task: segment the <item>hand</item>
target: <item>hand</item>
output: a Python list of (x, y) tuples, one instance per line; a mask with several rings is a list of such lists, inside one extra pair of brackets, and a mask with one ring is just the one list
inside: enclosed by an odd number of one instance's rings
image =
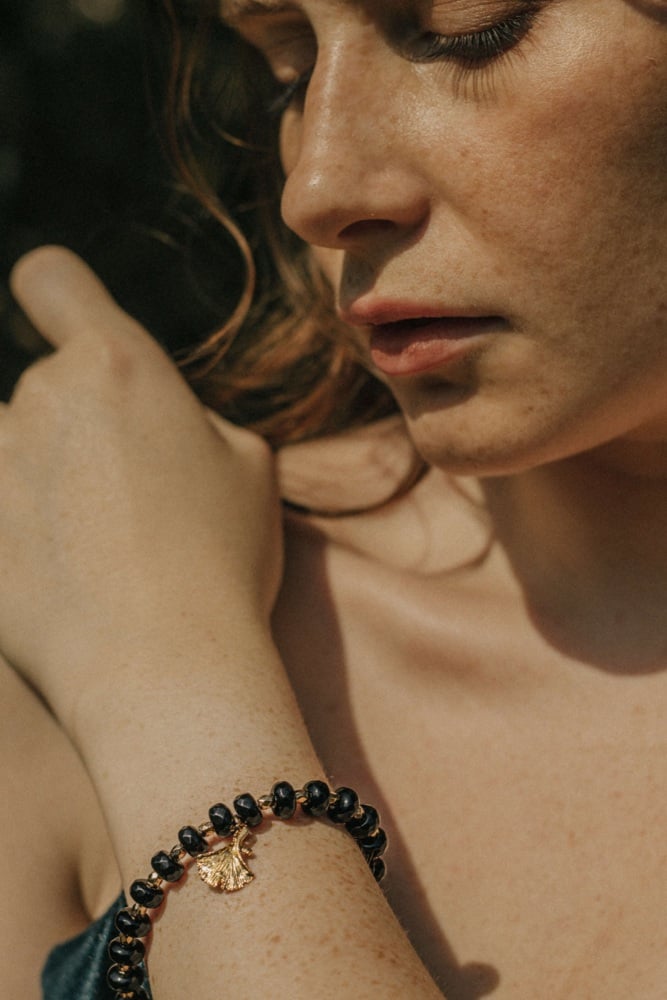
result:
[(163, 642), (197, 628), (200, 609), (206, 622), (229, 616), (252, 616), (267, 624), (280, 581), (282, 548), (279, 507), (270, 452), (258, 437), (207, 414), (161, 349), (137, 323), (121, 311), (85, 264), (65, 249), (44, 247), (20, 261), (12, 277), (15, 297), (56, 352), (33, 365), (20, 380), (10, 403), (0, 413), (0, 645), (4, 654), (62, 711), (100, 664), (100, 649), (127, 651), (159, 631)]

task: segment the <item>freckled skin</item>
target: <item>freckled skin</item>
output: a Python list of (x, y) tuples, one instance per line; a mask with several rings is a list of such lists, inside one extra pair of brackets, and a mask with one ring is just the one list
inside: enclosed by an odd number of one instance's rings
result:
[[(287, 179), (283, 205), (286, 222), (319, 251), (344, 307), (368, 297), (417, 300), (478, 309), (505, 318), (502, 330), (486, 339), (474, 356), (429, 376), (387, 379), (407, 416), (414, 439), (428, 459), (456, 471), (486, 474), (513, 472), (596, 447), (617, 438), (655, 439), (667, 428), (667, 276), (667, 35), (663, 4), (638, 4), (625, 0), (553, 0), (545, 5), (524, 41), (489, 68), (466, 73), (453, 65), (411, 63), (392, 50), (378, 22), (351, 5), (316, 2), (303, 4), (318, 42), (317, 63), (303, 110), (295, 107), (285, 115), (282, 142)], [(457, 4), (442, 30), (465, 30), (465, 6)]]
[(530, 6), (513, 0), (443, 0), (429, 4), (301, 0), (296, 31), (267, 53), (273, 68), (298, 76), (314, 68), (303, 104), (295, 101), (283, 118), (282, 151), (286, 177), (284, 220), (313, 247), (345, 310), (375, 302), (418, 302), (502, 317), (462, 360), (419, 376), (387, 377), (424, 456), (445, 469), (496, 477), (455, 481), (435, 469), (401, 502), (369, 515), (290, 526), (285, 579), (275, 620), (278, 642), (317, 748), (328, 767), (378, 791), (391, 822), (392, 864), (387, 887), (392, 905), (449, 1000), (495, 996), (509, 1000), (662, 997), (666, 979), (664, 937), (664, 804), (666, 687), (664, 626), (667, 442), (667, 4), (640, 0), (546, 0), (520, 44), (482, 71), (467, 72), (445, 60), (418, 63), (405, 58), (388, 37), (392, 11), (423, 12), (422, 29), (449, 35), (476, 31)]
[[(150, 963), (155, 1000), (246, 993), (250, 968), (255, 992), (270, 996), (287, 962), (290, 998), (308, 1000), (315, 994), (406, 999), (499, 1000), (664, 1000), (667, 658), (663, 612), (667, 581), (667, 505), (657, 455), (665, 475), (665, 158), (667, 58), (666, 0), (549, 0), (517, 49), (482, 75), (448, 65), (409, 62), (388, 44), (381, 0), (301, 0), (297, 33), (285, 50), (301, 73), (316, 34), (319, 58), (302, 115), (296, 103), (284, 120), (285, 218), (313, 245), (339, 289), (342, 307), (372, 295), (443, 302), (504, 317), (473, 354), (445, 371), (391, 381), (424, 454), (454, 469), (527, 470), (515, 476), (461, 483), (434, 469), (401, 500), (347, 519), (288, 516), (283, 554), (272, 457), (254, 435), (204, 415), (163, 354), (116, 306), (82, 263), (63, 250), (38, 250), (13, 275), (19, 302), (57, 350), (28, 375), (3, 415), (0, 538), (6, 588), (0, 604), (3, 652), (27, 673), (30, 690), (0, 658), (0, 758), (13, 806), (5, 812), (5, 843), (33, 829), (31, 879), (24, 865), (6, 865), (0, 935), (11, 960), (2, 976), (6, 994), (36, 1000), (40, 967), (49, 948), (105, 910), (118, 891), (117, 857), (126, 885), (178, 822), (195, 818), (222, 789), (267, 789), (275, 779), (339, 775), (379, 806), (392, 843), (387, 895), (408, 940), (372, 884), (358, 850), (329, 824), (272, 824), (260, 841), (253, 890), (221, 900), (192, 878), (155, 924)], [(528, 5), (517, 0), (386, 1), (386, 10), (430, 9), (434, 31), (466, 32)], [(344, 434), (320, 460), (330, 478), (360, 463), (388, 468), (386, 440), (374, 428), (351, 456)], [(598, 448), (613, 436), (632, 445), (633, 467), (600, 468), (590, 456), (532, 467), (582, 448)], [(317, 477), (317, 452), (306, 451), (308, 473)]]

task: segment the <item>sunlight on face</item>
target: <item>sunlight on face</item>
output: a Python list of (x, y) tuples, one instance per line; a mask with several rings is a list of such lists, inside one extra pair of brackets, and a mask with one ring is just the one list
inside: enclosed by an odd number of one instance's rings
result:
[(628, 0), (467, 0), (384, 4), (306, 0), (297, 6), (234, 4), (234, 20), (242, 34), (263, 53), (281, 88), (281, 148), (287, 177), (282, 205), (285, 222), (318, 252), (337, 289), (342, 318), (367, 330), (369, 356), (391, 387), (427, 457), (463, 468), (507, 469), (588, 448), (620, 435), (651, 435), (667, 421), (667, 281), (663, 262), (667, 251), (667, 54), (665, 4)]

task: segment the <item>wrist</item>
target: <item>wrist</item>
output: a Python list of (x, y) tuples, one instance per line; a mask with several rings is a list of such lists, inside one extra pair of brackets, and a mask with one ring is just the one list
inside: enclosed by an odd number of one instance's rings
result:
[(272, 639), (268, 621), (251, 606), (201, 608), (195, 613), (184, 608), (141, 614), (122, 625), (110, 619), (97, 628), (94, 623), (68, 641), (55, 642), (39, 667), (43, 678), (39, 687), (65, 731), (79, 748), (87, 733), (96, 740), (102, 730), (115, 727), (117, 719), (113, 707), (121, 708), (124, 725), (141, 724), (142, 717), (155, 718), (168, 718), (175, 707), (185, 706), (188, 697), (197, 700), (202, 689), (213, 699), (237, 699), (242, 706), (249, 696), (261, 697), (264, 686), (281, 681), (284, 671)]
[(133, 872), (154, 844), (156, 816), (165, 822), (164, 835), (183, 819), (183, 806), (190, 804), (194, 816), (224, 788), (237, 788), (240, 775), (248, 787), (265, 790), (283, 775), (315, 777), (323, 773), (271, 637), (256, 630), (242, 642), (238, 635), (221, 650), (219, 641), (201, 642), (182, 656), (180, 646), (144, 652), (132, 661), (124, 659), (115, 670), (105, 663), (103, 682), (80, 695), (71, 717), (69, 732), (90, 772), (107, 817), (121, 866), (130, 865)]
[(362, 805), (356, 792), (347, 786), (332, 791), (323, 780), (310, 780), (297, 790), (289, 781), (275, 782), (269, 793), (256, 797), (248, 793), (235, 796), (232, 809), (223, 802), (212, 805), (204, 822), (196, 827), (189, 825), (180, 829), (176, 845), (168, 850), (160, 850), (152, 856), (147, 877), (133, 880), (129, 890), (130, 904), (116, 915), (116, 926), (119, 933), (110, 946), (111, 965), (107, 980), (119, 997), (128, 995), (128, 991), (141, 1000), (148, 996), (141, 990), (144, 982), (145, 939), (151, 934), (154, 913), (165, 904), (170, 886), (186, 881), (189, 867), (209, 888), (228, 895), (242, 890), (256, 878), (248, 861), (255, 855), (246, 842), (253, 839), (268, 814), (282, 823), (292, 821), (298, 813), (305, 819), (326, 819), (344, 829), (356, 844), (376, 881), (381, 881), (385, 872), (384, 852), (388, 843), (377, 812), (372, 806)]

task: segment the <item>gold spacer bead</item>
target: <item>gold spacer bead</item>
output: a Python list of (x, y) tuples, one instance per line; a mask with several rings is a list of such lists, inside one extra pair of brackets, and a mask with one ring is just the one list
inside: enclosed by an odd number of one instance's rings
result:
[(197, 828), (199, 833), (203, 836), (205, 836), (213, 831), (215, 826), (209, 821), (204, 823)]
[(271, 808), (273, 803), (273, 795), (262, 795), (257, 799), (258, 805), (260, 809), (267, 810)]

